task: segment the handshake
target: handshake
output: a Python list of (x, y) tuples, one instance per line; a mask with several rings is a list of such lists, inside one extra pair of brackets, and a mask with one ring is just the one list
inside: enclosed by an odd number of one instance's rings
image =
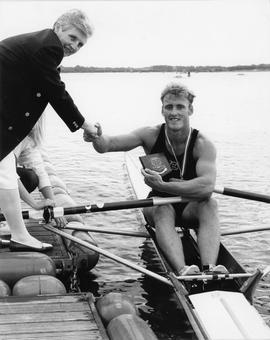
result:
[(91, 124), (85, 121), (83, 125), (82, 124), (82, 129), (84, 129), (83, 137), (84, 141), (89, 142), (93, 142), (102, 135), (102, 129), (100, 124), (99, 123)]

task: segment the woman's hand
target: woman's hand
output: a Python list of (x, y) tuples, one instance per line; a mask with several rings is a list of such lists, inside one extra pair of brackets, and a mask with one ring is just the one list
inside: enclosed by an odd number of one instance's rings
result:
[(65, 217), (57, 217), (55, 218), (54, 219), (55, 223), (58, 228), (64, 228), (68, 222)]

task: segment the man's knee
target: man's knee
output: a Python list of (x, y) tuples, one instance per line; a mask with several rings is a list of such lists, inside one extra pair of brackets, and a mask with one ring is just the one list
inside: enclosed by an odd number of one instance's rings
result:
[(212, 197), (209, 197), (211, 198), (202, 201), (198, 203), (198, 208), (201, 209), (207, 209), (209, 211), (216, 212), (218, 209), (218, 204), (216, 199)]
[(175, 219), (175, 212), (173, 207), (169, 204), (167, 205), (163, 205), (147, 208), (146, 207), (143, 211), (145, 217), (147, 221), (150, 225), (155, 225), (159, 224), (160, 221), (167, 220), (169, 223), (169, 220)]
[(211, 214), (212, 215), (216, 215), (218, 211), (218, 207), (217, 200), (211, 197), (208, 199), (206, 199), (202, 201), (194, 202), (190, 202), (183, 212), (182, 219), (184, 219), (184, 221), (191, 221), (194, 223), (195, 221), (199, 222), (199, 221), (203, 216)]
[(209, 226), (212, 225), (217, 225), (219, 224), (218, 219), (219, 221), (218, 209), (218, 205), (217, 200), (213, 198), (210, 198), (206, 200), (201, 202), (198, 206), (198, 214), (199, 226), (203, 223)]

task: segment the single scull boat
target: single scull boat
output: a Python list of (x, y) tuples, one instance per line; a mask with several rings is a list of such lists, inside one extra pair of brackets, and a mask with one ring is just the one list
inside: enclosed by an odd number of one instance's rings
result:
[[(156, 240), (155, 230), (146, 224), (146, 228), (166, 273), (173, 285), (176, 296), (182, 309), (186, 315), (198, 339), (203, 340), (237, 340), (248, 339), (259, 340), (270, 340), (270, 329), (263, 320), (258, 312), (252, 305), (252, 297), (258, 282), (265, 273), (258, 270), (250, 277), (245, 277), (246, 272), (221, 242), (220, 247), (219, 255), (217, 263), (224, 265), (229, 270), (229, 275), (210, 275), (199, 279), (198, 277), (179, 279), (174, 275), (172, 267), (164, 255)], [(138, 199), (144, 198), (149, 190), (144, 183), (138, 168), (138, 163), (133, 156), (126, 152), (125, 162), (132, 187), (134, 192), (134, 196)], [(196, 240), (196, 234), (191, 230), (184, 229), (179, 235), (182, 239), (185, 258), (187, 265), (195, 264), (200, 266), (200, 257)]]

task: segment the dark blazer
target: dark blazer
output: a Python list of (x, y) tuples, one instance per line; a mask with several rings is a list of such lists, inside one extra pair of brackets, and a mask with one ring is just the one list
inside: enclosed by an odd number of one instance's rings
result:
[(59, 65), (63, 58), (63, 47), (58, 37), (52, 29), (46, 29), (41, 31), (20, 35), (8, 38), (0, 42), (0, 160), (2, 159), (16, 147), (30, 131), (40, 117), (48, 103), (50, 104), (72, 132), (80, 128), (84, 122), (84, 118), (79, 111), (68, 93), (65, 89), (65, 84), (61, 81)]

